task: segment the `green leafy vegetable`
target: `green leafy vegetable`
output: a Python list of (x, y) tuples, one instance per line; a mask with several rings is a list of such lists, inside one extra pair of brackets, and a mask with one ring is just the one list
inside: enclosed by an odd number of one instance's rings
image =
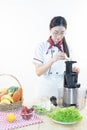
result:
[(35, 105), (33, 105), (32, 108), (34, 108), (35, 112), (39, 114), (41, 114), (42, 112), (42, 114), (47, 112), (47, 109), (44, 107), (39, 106)]
[(62, 122), (76, 122), (81, 121), (83, 117), (81, 115), (79, 110), (78, 110), (73, 106), (64, 108), (57, 107), (55, 111), (48, 114), (48, 116), (54, 120)]

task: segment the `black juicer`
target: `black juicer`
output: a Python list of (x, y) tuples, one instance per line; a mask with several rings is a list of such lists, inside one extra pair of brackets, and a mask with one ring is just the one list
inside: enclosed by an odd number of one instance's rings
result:
[(77, 108), (78, 104), (77, 102), (78, 94), (78, 89), (80, 86), (81, 85), (77, 83), (78, 79), (78, 73), (76, 72), (72, 72), (72, 64), (77, 62), (75, 61), (65, 61), (66, 67), (66, 71), (64, 73), (64, 84), (63, 99), (63, 106), (65, 107), (72, 106), (76, 106)]

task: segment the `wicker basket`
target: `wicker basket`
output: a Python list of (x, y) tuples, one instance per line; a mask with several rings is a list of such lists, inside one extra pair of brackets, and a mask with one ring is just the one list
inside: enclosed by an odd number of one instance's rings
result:
[[(12, 111), (21, 107), (23, 102), (23, 95), (22, 93), (22, 97), (20, 101), (9, 104), (0, 104), (0, 111)], [(22, 87), (18, 79), (14, 76), (10, 74), (0, 74), (0, 78), (2, 76), (8, 76), (14, 79), (15, 81), (16, 79), (16, 83), (17, 82), (19, 87)]]

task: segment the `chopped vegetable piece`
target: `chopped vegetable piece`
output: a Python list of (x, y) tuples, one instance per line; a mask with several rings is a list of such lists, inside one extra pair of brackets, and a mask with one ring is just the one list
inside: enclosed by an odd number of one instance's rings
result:
[(47, 109), (43, 107), (35, 105), (32, 106), (32, 107), (35, 111), (37, 113), (43, 113), (47, 112)]

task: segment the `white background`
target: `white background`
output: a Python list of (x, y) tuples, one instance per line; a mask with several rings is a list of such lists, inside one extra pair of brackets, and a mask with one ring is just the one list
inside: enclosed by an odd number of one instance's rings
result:
[[(85, 86), (86, 88), (87, 84), (87, 57), (86, 59), (87, 51), (86, 47), (87, 41), (87, 13), (86, 15), (87, 9), (87, 0), (0, 0), (0, 74), (2, 73), (13, 74), (20, 82), (23, 88), (24, 92), (24, 98), (31, 98), (35, 97), (36, 85), (37, 78), (34, 71), (34, 66), (32, 63), (32, 59), (33, 53), (35, 48), (38, 43), (48, 39), (49, 35), (49, 24), (51, 19), (55, 16), (59, 15), (63, 16), (67, 19), (68, 25), (67, 33), (66, 36), (68, 44), (72, 46), (75, 58), (77, 61), (80, 69), (79, 80), (80, 84), (81, 82), (81, 87)], [(9, 77), (2, 81), (4, 81), (2, 84), (0, 79), (0, 89), (7, 80), (8, 83)], [(11, 81), (15, 79), (10, 79), (10, 83)], [(4, 86), (8, 88), (9, 85)]]

